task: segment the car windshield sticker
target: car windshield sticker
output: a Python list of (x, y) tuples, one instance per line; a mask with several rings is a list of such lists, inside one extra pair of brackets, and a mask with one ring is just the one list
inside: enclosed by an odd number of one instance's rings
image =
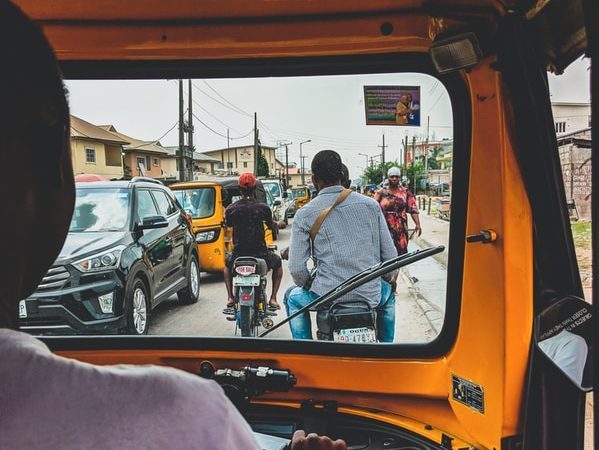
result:
[(467, 406), (484, 415), (484, 391), (481, 386), (452, 374), (452, 397), (454, 400)]

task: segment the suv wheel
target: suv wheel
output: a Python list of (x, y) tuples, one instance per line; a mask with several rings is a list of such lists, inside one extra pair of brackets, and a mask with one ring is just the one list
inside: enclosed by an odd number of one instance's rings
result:
[(146, 287), (142, 280), (138, 278), (133, 281), (133, 286), (126, 300), (127, 310), (127, 334), (142, 335), (147, 334), (149, 329), (149, 300)]
[(200, 274), (198, 261), (196, 256), (192, 255), (189, 259), (186, 272), (187, 287), (177, 292), (179, 302), (183, 304), (192, 304), (198, 301), (200, 293)]

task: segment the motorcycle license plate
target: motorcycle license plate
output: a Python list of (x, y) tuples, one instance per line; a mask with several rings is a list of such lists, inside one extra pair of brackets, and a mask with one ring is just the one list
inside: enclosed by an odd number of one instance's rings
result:
[(247, 276), (237, 276), (233, 278), (233, 285), (236, 286), (259, 286), (260, 284), (260, 275), (251, 275)]
[(333, 335), (333, 341), (338, 342), (363, 343), (376, 343), (376, 333), (374, 328), (368, 327), (364, 327), (360, 328), (354, 328), (348, 329), (334, 330)]

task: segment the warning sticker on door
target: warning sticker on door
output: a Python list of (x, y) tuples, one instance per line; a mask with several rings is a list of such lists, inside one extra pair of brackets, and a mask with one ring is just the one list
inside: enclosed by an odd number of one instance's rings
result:
[(454, 400), (467, 406), (484, 415), (484, 391), (481, 386), (452, 374), (452, 397)]

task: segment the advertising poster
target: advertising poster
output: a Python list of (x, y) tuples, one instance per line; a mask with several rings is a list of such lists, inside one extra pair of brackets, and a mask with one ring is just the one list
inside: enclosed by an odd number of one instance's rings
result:
[(364, 86), (364, 94), (367, 125), (420, 126), (420, 86)]

